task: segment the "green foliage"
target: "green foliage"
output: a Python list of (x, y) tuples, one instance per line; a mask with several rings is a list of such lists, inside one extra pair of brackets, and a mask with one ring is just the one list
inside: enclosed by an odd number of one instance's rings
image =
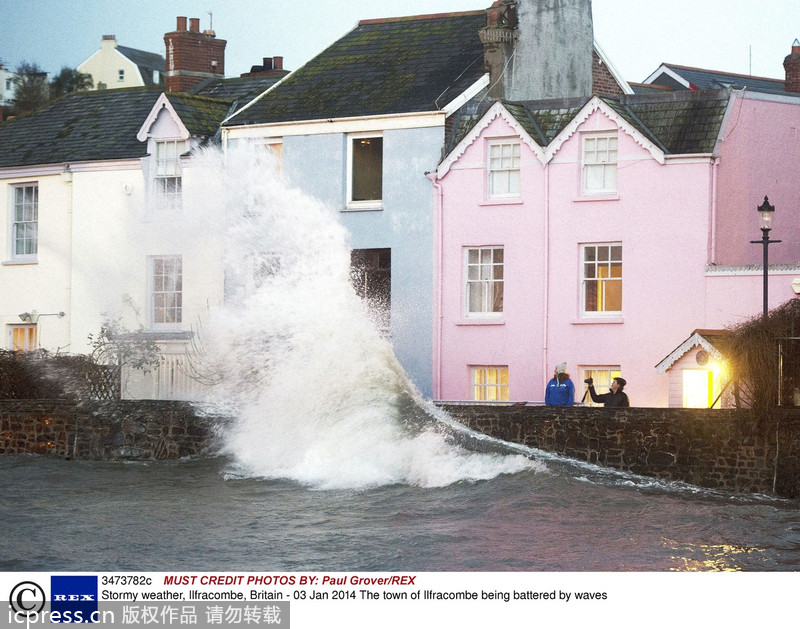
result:
[(93, 80), (91, 74), (83, 73), (67, 67), (62, 67), (60, 73), (50, 81), (50, 99), (53, 100), (72, 92), (77, 92), (90, 90), (93, 86)]

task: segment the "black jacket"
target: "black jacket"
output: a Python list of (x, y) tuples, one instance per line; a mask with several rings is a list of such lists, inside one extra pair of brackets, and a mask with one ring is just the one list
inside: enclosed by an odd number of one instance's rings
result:
[(589, 385), (588, 389), (592, 399), (596, 403), (603, 403), (607, 407), (630, 407), (628, 396), (624, 391), (618, 390), (617, 393), (611, 392), (604, 394), (597, 394), (594, 389), (593, 385)]

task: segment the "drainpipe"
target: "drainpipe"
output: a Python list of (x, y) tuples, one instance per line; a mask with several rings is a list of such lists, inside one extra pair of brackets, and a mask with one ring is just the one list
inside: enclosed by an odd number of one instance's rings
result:
[(434, 225), (434, 244), (435, 248), (434, 255), (435, 264), (434, 271), (434, 284), (436, 293), (434, 297), (434, 359), (435, 363), (433, 377), (434, 375), (433, 389), (434, 399), (441, 399), (442, 361), (443, 302), (443, 190), (435, 171), (424, 174), (432, 182), (435, 192)]
[[(548, 358), (549, 318), (549, 289), (550, 269), (549, 265), (550, 255), (550, 224), (549, 220), (550, 210), (550, 197), (549, 164), (545, 164), (544, 173), (544, 198), (545, 202), (544, 209), (544, 256), (543, 265), (544, 271), (543, 294), (543, 314), (544, 312), (542, 347), (542, 356), (543, 366), (542, 375), (546, 378), (549, 363)], [(546, 379), (545, 382), (540, 384), (546, 384)]]
[(717, 212), (717, 185), (719, 158), (714, 158), (710, 168), (710, 185), (711, 189), (710, 198), (710, 221), (709, 238), (710, 242), (709, 247), (709, 264), (716, 264), (716, 252)]
[(74, 351), (71, 345), (72, 330), (73, 324), (72, 315), (75, 311), (73, 300), (73, 275), (74, 271), (73, 254), (74, 216), (73, 217), (74, 199), (73, 173), (68, 162), (61, 173), (61, 178), (67, 189), (67, 201), (68, 235), (69, 239), (67, 259), (68, 259), (67, 282), (66, 290), (67, 294), (67, 311), (69, 318), (66, 323), (67, 331), (67, 347)]

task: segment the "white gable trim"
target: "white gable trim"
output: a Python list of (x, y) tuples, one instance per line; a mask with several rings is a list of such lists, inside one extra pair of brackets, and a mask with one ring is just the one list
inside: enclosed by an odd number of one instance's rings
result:
[(722, 354), (704, 337), (699, 333), (696, 332), (679, 346), (658, 364), (656, 365), (657, 373), (662, 374), (665, 372), (676, 362), (695, 346), (700, 346), (716, 359), (722, 359)]
[(492, 123), (496, 118), (501, 118), (512, 127), (523, 143), (525, 143), (543, 164), (545, 160), (545, 155), (543, 150), (523, 128), (499, 100), (493, 105), (473, 127), (470, 131), (446, 157), (437, 169), (437, 177), (441, 178), (445, 176), (452, 166), (481, 135)]
[(605, 66), (606, 66), (613, 77), (626, 94), (633, 94), (634, 92), (629, 83), (624, 79), (622, 75), (606, 55), (596, 39), (594, 39), (594, 49)]
[(156, 121), (162, 109), (165, 109), (179, 128), (181, 140), (188, 140), (191, 135), (174, 109), (167, 97), (166, 93), (162, 93), (154, 105), (137, 135), (138, 140), (144, 142), (150, 137), (150, 130), (152, 126)]
[(447, 116), (451, 115), (467, 102), (489, 85), (490, 78), (488, 73), (484, 75), (460, 95), (443, 107), (443, 110)]
[(638, 144), (648, 151), (655, 160), (661, 164), (665, 164), (665, 155), (663, 151), (649, 140), (597, 96), (593, 96), (589, 101), (565, 128), (548, 146), (544, 154), (545, 161), (550, 161), (564, 144), (595, 111), (600, 111)]
[(658, 76), (665, 74), (682, 85), (687, 89), (692, 89), (691, 83), (666, 66), (662, 64), (658, 69), (645, 79), (644, 84), (651, 84)]

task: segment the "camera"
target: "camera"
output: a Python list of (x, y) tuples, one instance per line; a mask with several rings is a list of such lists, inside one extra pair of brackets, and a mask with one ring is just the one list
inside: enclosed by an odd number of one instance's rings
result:
[(593, 383), (593, 378), (590, 377), (590, 378), (585, 379), (584, 382), (585, 383), (589, 385), (592, 385)]

